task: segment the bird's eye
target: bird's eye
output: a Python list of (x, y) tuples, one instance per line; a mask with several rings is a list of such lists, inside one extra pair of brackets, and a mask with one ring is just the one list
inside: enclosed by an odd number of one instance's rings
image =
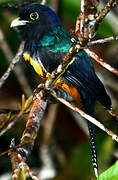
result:
[(30, 14), (30, 19), (32, 20), (36, 20), (40, 17), (39, 16), (38, 12), (34, 12)]

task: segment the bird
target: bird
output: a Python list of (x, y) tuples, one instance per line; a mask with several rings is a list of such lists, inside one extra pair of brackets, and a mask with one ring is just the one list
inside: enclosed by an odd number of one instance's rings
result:
[[(36, 73), (43, 79), (45, 73), (49, 74), (59, 66), (63, 58), (69, 50), (73, 45), (74, 41), (69, 32), (65, 30), (60, 21), (56, 13), (48, 7), (44, 5), (38, 4), (32, 4), (23, 8), (20, 12), (18, 18), (14, 19), (11, 23), (11, 27), (14, 27), (24, 41), (25, 42), (24, 49), (23, 58), (30, 63), (33, 67)], [(111, 110), (111, 101), (110, 97), (107, 93), (103, 84), (97, 76), (95, 72), (94, 66), (92, 60), (84, 50), (79, 50), (81, 51), (75, 53), (72, 57), (73, 61), (59, 79), (55, 82), (54, 87), (55, 92), (60, 96), (64, 98), (70, 102), (75, 102), (79, 107), (83, 108), (86, 113), (94, 117), (94, 112), (95, 102), (97, 101), (103, 105), (107, 110)], [(94, 167), (95, 176), (98, 177), (98, 171), (97, 152), (96, 147), (95, 128), (92, 123), (88, 122), (88, 127), (90, 136), (92, 153), (93, 169)], [(77, 39), (77, 37), (74, 38)]]

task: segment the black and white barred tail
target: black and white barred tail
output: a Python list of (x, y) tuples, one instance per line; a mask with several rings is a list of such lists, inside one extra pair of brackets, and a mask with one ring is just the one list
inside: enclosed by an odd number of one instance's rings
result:
[(90, 122), (88, 122), (88, 126), (90, 137), (91, 144), (92, 156), (92, 160), (94, 171), (96, 177), (98, 177), (99, 173), (98, 172), (98, 164), (97, 155), (96, 144), (95, 129), (94, 125)]

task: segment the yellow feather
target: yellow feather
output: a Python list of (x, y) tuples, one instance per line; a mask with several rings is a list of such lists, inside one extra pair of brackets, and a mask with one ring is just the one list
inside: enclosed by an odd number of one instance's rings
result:
[(41, 65), (38, 65), (30, 56), (30, 63), (33, 67), (37, 74), (40, 74), (38, 75), (43, 76), (43, 69)]
[(23, 55), (23, 57), (25, 61), (29, 61), (30, 59), (30, 54), (29, 54), (26, 52), (24, 52)]
[(43, 71), (43, 67), (31, 58), (30, 54), (28, 52), (24, 52), (23, 55), (23, 59), (24, 57), (25, 61), (30, 61), (30, 63), (33, 67), (37, 74), (41, 76), (44, 76)]

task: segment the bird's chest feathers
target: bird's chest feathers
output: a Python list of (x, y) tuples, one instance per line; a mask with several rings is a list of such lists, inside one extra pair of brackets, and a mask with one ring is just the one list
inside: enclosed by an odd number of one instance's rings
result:
[(41, 61), (39, 56), (33, 56), (32, 58), (29, 52), (24, 52), (23, 55), (23, 57), (25, 61), (29, 61), (30, 63), (31, 64), (38, 75), (43, 77), (46, 70), (45, 69)]
[(27, 41), (26, 46), (26, 51), (23, 55), (24, 59), (27, 61), (29, 61), (38, 75), (43, 76), (44, 72), (48, 71), (51, 72), (59, 65), (59, 60), (61, 60), (71, 47), (71, 40), (69, 35), (64, 29), (60, 27), (55, 27), (57, 28), (54, 28), (53, 32), (46, 33), (46, 34), (42, 36), (42, 38), (35, 40), (30, 41), (29, 44)]

